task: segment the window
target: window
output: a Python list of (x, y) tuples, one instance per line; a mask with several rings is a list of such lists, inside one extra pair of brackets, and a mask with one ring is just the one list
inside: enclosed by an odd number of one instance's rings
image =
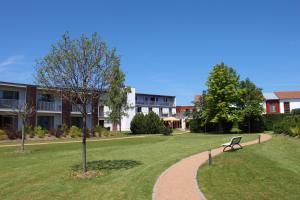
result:
[(141, 112), (142, 108), (141, 110), (141, 107), (137, 107), (137, 111), (138, 113)]
[(152, 107), (149, 107), (149, 112), (152, 112)]
[(284, 102), (284, 113), (290, 113), (290, 102)]
[(38, 97), (38, 101), (53, 102), (54, 100), (54, 96), (50, 94), (39, 94)]
[(270, 111), (271, 113), (276, 112), (276, 107), (275, 103), (270, 103)]
[(0, 90), (0, 98), (3, 99), (19, 99), (19, 92), (15, 91)]
[(150, 98), (151, 101), (155, 101), (155, 98), (153, 97)]
[(164, 102), (168, 102), (168, 98), (166, 96), (164, 99)]

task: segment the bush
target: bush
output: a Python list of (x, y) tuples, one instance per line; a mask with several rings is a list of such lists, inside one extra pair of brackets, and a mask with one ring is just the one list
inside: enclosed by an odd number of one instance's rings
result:
[(163, 135), (168, 136), (172, 135), (173, 130), (171, 128), (164, 126), (163, 126), (161, 131), (160, 131)]
[(66, 124), (62, 123), (64, 124), (59, 125), (56, 131), (55, 136), (59, 138), (59, 137), (68, 135), (69, 128)]
[(70, 130), (69, 131), (69, 135), (73, 138), (77, 137), (81, 137), (82, 135), (82, 130), (76, 126), (71, 126)]
[(296, 108), (298, 109), (294, 109), (290, 112), (294, 115), (300, 115), (300, 108)]
[(291, 114), (265, 114), (267, 115), (263, 115), (264, 125), (266, 131), (270, 131), (274, 130), (273, 131), (275, 130), (273, 129), (275, 125), (276, 125), (282, 121), (286, 118), (292, 116)]
[(130, 124), (131, 133), (134, 134), (144, 134), (146, 131), (146, 121), (145, 117), (143, 113), (137, 113), (133, 118)]
[(145, 122), (146, 128), (145, 133), (152, 134), (162, 133), (163, 128), (164, 126), (163, 122), (157, 114), (153, 112), (148, 112), (150, 113), (145, 116)]
[(290, 135), (293, 137), (300, 136), (300, 129), (297, 125), (296, 127), (291, 127), (290, 130)]
[(8, 133), (4, 130), (0, 129), (0, 140), (4, 140), (8, 139), (7, 134)]
[(97, 137), (109, 136), (109, 131), (105, 128), (102, 127), (98, 125), (94, 128), (94, 131)]
[(230, 131), (230, 133), (240, 133), (241, 131), (239, 128), (239, 126), (237, 122), (235, 122), (232, 127)]
[(38, 136), (40, 138), (46, 137), (45, 136), (47, 132), (47, 131), (40, 126), (36, 126), (34, 129), (34, 134)]
[(190, 126), (190, 131), (194, 133), (199, 133), (203, 132), (203, 127), (201, 125), (202, 121), (201, 123), (201, 119), (192, 119), (189, 124)]
[(25, 134), (25, 135), (29, 135), (30, 138), (33, 138), (35, 136), (35, 132), (33, 127), (31, 125), (25, 126), (24, 130)]
[(153, 112), (148, 113), (150, 114), (144, 115), (143, 113), (139, 113), (135, 115), (131, 122), (130, 128), (132, 134), (153, 134), (164, 133), (164, 131), (165, 131), (163, 122), (159, 117), (158, 115)]
[(295, 136), (299, 135), (300, 120), (300, 116), (296, 115), (292, 116), (289, 116), (285, 118), (281, 121), (276, 123), (274, 126), (273, 131), (274, 129), (274, 133), (279, 134), (286, 134), (291, 136)]

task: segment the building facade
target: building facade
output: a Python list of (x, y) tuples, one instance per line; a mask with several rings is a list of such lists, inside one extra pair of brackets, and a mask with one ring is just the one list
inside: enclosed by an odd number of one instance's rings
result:
[(265, 110), (265, 113), (269, 114), (284, 113), (289, 113), (294, 109), (300, 109), (300, 91), (284, 91), (282, 92), (264, 93), (264, 98), (265, 100), (263, 105)]
[(176, 117), (176, 97), (174, 96), (158, 95), (152, 94), (148, 94), (136, 93), (135, 98), (136, 103), (135, 106), (136, 113), (142, 113), (147, 114), (152, 111), (158, 115), (162, 118), (171, 117)]
[[(23, 84), (0, 82), (0, 129), (20, 130), (22, 126), (20, 118), (18, 115), (18, 110), (25, 101), (34, 107), (35, 113), (30, 118), (28, 123), (32, 126), (40, 126), (48, 130), (57, 129), (62, 123), (70, 126), (74, 125), (78, 127), (82, 127), (82, 118), (79, 109), (80, 105), (76, 104), (71, 104), (71, 102), (61, 97), (57, 91), (46, 90), (38, 86)], [(137, 112), (142, 112), (146, 114), (152, 111), (159, 115), (162, 118), (176, 115), (176, 100), (175, 96), (170, 96), (146, 94), (137, 94), (135, 88), (131, 88), (131, 92), (127, 94), (127, 103), (130, 107), (127, 111), (127, 115), (122, 118), (121, 123), (121, 129), (124, 131), (130, 131), (130, 123), (132, 119)], [(120, 125), (113, 125), (108, 119), (109, 109), (102, 101), (96, 102), (92, 100), (90, 104), (87, 107), (88, 114), (87, 121), (87, 127), (90, 129), (97, 125), (114, 130), (118, 130)]]

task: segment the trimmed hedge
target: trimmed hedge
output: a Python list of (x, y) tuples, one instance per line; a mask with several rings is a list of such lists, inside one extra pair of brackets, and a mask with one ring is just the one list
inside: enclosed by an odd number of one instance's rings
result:
[(298, 115), (291, 115), (286, 117), (281, 121), (276, 123), (273, 128), (275, 134), (284, 134), (289, 135), (294, 137), (295, 136), (300, 136), (300, 116)]
[(264, 126), (266, 131), (273, 131), (274, 129), (274, 125), (278, 124), (279, 123), (285, 119), (285, 118), (293, 115), (289, 114), (266, 114), (263, 116), (264, 120)]

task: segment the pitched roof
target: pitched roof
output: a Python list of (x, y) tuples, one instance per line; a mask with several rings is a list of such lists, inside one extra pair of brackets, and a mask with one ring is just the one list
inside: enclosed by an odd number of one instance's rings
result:
[(279, 99), (300, 99), (300, 91), (285, 91), (283, 92), (275, 92), (276, 96), (278, 96)]
[(273, 93), (263, 93), (264, 99), (267, 100), (275, 100), (279, 99), (278, 96), (277, 96)]

